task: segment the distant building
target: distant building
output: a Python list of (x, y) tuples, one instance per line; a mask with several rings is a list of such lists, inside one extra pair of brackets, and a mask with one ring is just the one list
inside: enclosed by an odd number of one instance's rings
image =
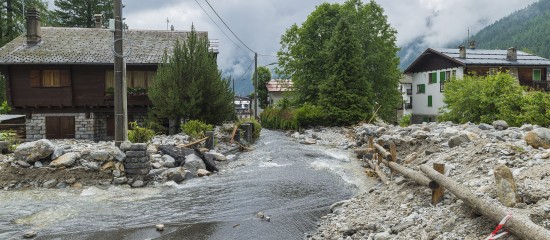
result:
[(463, 45), (456, 49), (436, 49), (428, 48), (403, 72), (412, 77), (412, 114), (411, 123), (417, 123), (435, 121), (440, 108), (444, 107), (443, 96), (445, 82), (453, 78), (462, 79), (464, 75), (470, 74), (485, 75), (490, 75), (499, 72), (508, 72), (517, 79), (521, 85), (550, 91), (550, 83), (548, 80), (548, 69), (550, 66), (550, 60), (510, 48), (507, 50), (489, 50), (475, 49), (475, 45), (472, 41), (468, 50)]
[(247, 97), (234, 96), (234, 105), (237, 116), (240, 119), (246, 118), (250, 118), (252, 113), (251, 108), (251, 99)]
[(292, 91), (293, 84), (291, 79), (271, 79), (266, 85), (268, 92), (268, 101), (270, 105), (273, 105), (284, 98), (284, 93)]
[(400, 105), (397, 110), (398, 118), (398, 119), (402, 117), (404, 115), (411, 114), (412, 112), (412, 77), (408, 75), (403, 75), (401, 79), (400, 78), (399, 90), (402, 96), (402, 101)]

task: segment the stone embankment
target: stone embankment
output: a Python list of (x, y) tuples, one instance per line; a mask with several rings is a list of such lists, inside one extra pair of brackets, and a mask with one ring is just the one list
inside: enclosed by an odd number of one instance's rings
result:
[(57, 188), (81, 188), (86, 185), (120, 185), (125, 184), (134, 187), (140, 187), (172, 181), (179, 183), (187, 179), (206, 176), (218, 171), (217, 165), (222, 162), (235, 159), (235, 155), (225, 155), (220, 152), (226, 153), (238, 146), (226, 143), (227, 135), (219, 127), (215, 137), (218, 144), (214, 149), (194, 149), (182, 146), (190, 143), (189, 136), (181, 134), (170, 136), (156, 136), (147, 144), (133, 144), (125, 141), (119, 148), (114, 146), (114, 142), (98, 142), (78, 140), (49, 140), (43, 139), (36, 141), (23, 143), (11, 154), (0, 155), (0, 189), (22, 189), (32, 187)]
[[(464, 186), (479, 198), (494, 204), (510, 206), (513, 210), (526, 216), (533, 222), (550, 230), (550, 150), (550, 129), (526, 124), (519, 128), (509, 127), (504, 121), (497, 121), (492, 124), (472, 124), (432, 123), (403, 127), (381, 124), (374, 125), (366, 124), (355, 127), (348, 136), (352, 138), (349, 142), (341, 141), (337, 144), (343, 148), (358, 149), (366, 147), (370, 136), (384, 145), (396, 144), (399, 161), (403, 165), (419, 172), (421, 164), (430, 166), (434, 163), (444, 163), (447, 176)], [(392, 175), (387, 167), (381, 166), (382, 171), (392, 180), (388, 185), (382, 184), (375, 174), (364, 164), (366, 173), (371, 175), (375, 185), (349, 200), (334, 204), (331, 208), (331, 213), (323, 217), (316, 232), (308, 234), (308, 239), (438, 239), (485, 239), (496, 227), (497, 223), (473, 211), (468, 205), (447, 190), (443, 201), (435, 206), (431, 204), (431, 190), (397, 174)], [(302, 134), (297, 133), (289, 134), (305, 144), (321, 143), (326, 140), (319, 137), (319, 131), (309, 130)], [(337, 132), (333, 130), (332, 138), (336, 138)], [(506, 239), (519, 239), (513, 235)]]

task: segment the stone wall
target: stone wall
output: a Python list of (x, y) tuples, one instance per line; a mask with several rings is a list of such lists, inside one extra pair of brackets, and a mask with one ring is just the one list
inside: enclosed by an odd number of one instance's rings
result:
[(143, 179), (145, 175), (149, 174), (150, 168), (150, 163), (148, 155), (146, 153), (147, 148), (147, 144), (143, 143), (136, 143), (129, 146), (130, 147), (121, 146), (121, 149), (125, 149), (126, 158), (124, 161), (124, 165), (126, 176), (129, 178), (138, 178)]
[(96, 141), (109, 141), (114, 140), (114, 136), (107, 136), (107, 115), (105, 114), (95, 114), (95, 126), (96, 126), (94, 134), (95, 134), (94, 139)]
[(87, 118), (86, 113), (41, 113), (39, 114), (32, 114), (31, 117), (27, 119), (26, 128), (26, 141), (32, 141), (46, 138), (46, 125), (45, 120), (47, 116), (75, 116), (75, 139), (86, 139), (95, 140), (96, 126), (97, 121), (94, 118), (96, 114), (90, 113)]
[(411, 119), (411, 124), (420, 124), (424, 122), (435, 122), (436, 120), (437, 115), (428, 115), (412, 114)]

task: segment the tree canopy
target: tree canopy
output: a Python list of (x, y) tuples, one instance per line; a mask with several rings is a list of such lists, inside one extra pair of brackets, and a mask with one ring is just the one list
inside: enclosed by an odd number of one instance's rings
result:
[(113, 7), (113, 0), (55, 0), (54, 3), (57, 8), (55, 11), (56, 25), (70, 27), (74, 27), (91, 28), (95, 26), (94, 14), (103, 14), (104, 19), (110, 19), (114, 18)]
[(0, 47), (6, 44), (25, 31), (25, 15), (26, 9), (31, 8), (35, 8), (40, 11), (41, 15), (41, 19), (42, 25), (50, 25), (52, 16), (50, 11), (48, 9), (46, 1), (38, 0), (0, 0), (0, 22), (3, 24), (0, 24)]
[(301, 104), (306, 103), (323, 106), (330, 114), (329, 122), (340, 124), (356, 122), (364, 119), (367, 115), (371, 115), (379, 108), (378, 115), (385, 120), (395, 120), (395, 107), (401, 101), (400, 94), (397, 90), (400, 74), (398, 67), (399, 61), (396, 44), (396, 31), (388, 23), (382, 8), (374, 1), (365, 4), (358, 0), (349, 0), (342, 4), (323, 3), (316, 8), (301, 26), (292, 25), (281, 38), (281, 48), (278, 53), (279, 61), (279, 74), (288, 76), (292, 76), (293, 86), (296, 91), (296, 101)]
[(213, 124), (217, 124), (230, 119), (234, 116), (233, 97), (229, 82), (221, 77), (221, 73), (218, 69), (216, 58), (209, 50), (209, 43), (207, 38), (198, 35), (192, 26), (192, 30), (183, 42), (177, 41), (172, 54), (166, 52), (162, 64), (160, 64), (153, 82), (148, 91), (148, 95), (153, 104), (156, 115), (162, 118), (175, 119), (201, 120), (207, 123)]
[[(257, 67), (258, 71), (258, 84), (257, 91), (259, 106), (261, 109), (265, 108), (269, 105), (268, 98), (268, 93), (266, 85), (271, 79), (271, 72), (268, 67), (263, 66)], [(251, 79), (252, 81), (253, 86), (256, 87), (256, 74), (253, 73), (253, 75)]]

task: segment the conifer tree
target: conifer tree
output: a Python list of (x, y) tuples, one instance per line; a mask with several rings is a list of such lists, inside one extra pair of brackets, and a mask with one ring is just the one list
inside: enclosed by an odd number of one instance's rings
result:
[(54, 4), (58, 8), (55, 12), (56, 20), (56, 25), (68, 27), (72, 27), (93, 28), (95, 24), (94, 15), (97, 14), (103, 14), (104, 19), (110, 19), (114, 18), (113, 7), (113, 0), (55, 0)]

